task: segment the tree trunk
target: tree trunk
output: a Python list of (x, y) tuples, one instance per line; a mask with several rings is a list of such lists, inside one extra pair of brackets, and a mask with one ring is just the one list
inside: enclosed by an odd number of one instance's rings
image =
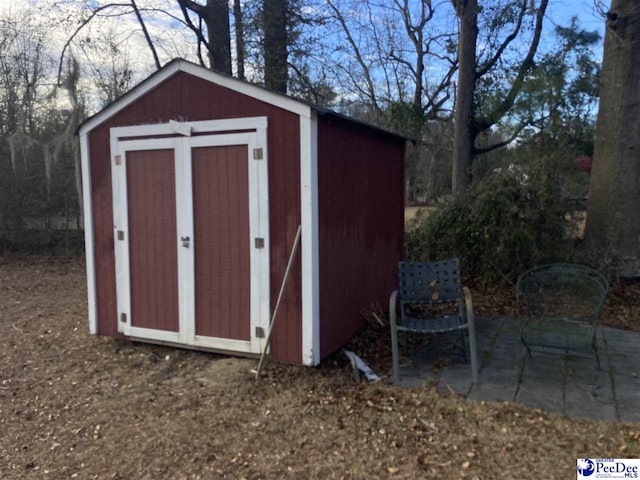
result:
[(233, 9), (235, 33), (236, 57), (237, 77), (241, 80), (245, 80), (244, 61), (245, 52), (244, 41), (244, 30), (242, 10), (240, 0), (234, 0), (233, 5)]
[(189, 26), (198, 36), (199, 41), (203, 40), (201, 31), (192, 24), (186, 12), (186, 8), (196, 13), (201, 21), (204, 21), (207, 31), (207, 40), (208, 54), (210, 65), (210, 69), (216, 71), (230, 75), (232, 74), (231, 61), (229, 10), (228, 0), (207, 0), (205, 5), (200, 4), (193, 0), (177, 0), (185, 16), (185, 20)]
[(288, 0), (264, 0), (263, 16), (264, 36), (265, 85), (268, 89), (283, 93), (287, 93), (288, 71), (287, 30)]
[(600, 103), (597, 123), (594, 158), (590, 184), (586, 237), (587, 243), (599, 257), (602, 263), (609, 265), (615, 273), (624, 276), (640, 276), (640, 135), (640, 34), (640, 0), (612, 0), (611, 8), (607, 15), (607, 26), (604, 45), (603, 64), (600, 80)]
[(458, 82), (456, 92), (452, 179), (452, 193), (457, 194), (468, 188), (471, 183), (471, 168), (474, 151), (474, 141), (475, 135), (472, 130), (474, 112), (473, 103), (477, 76), (476, 69), (476, 45), (478, 33), (478, 0), (452, 0), (460, 23), (459, 32), (458, 57)]
[(207, 27), (208, 35), (210, 67), (212, 70), (231, 75), (230, 27), (229, 22), (229, 6), (227, 0), (207, 0), (207, 7), (203, 18)]

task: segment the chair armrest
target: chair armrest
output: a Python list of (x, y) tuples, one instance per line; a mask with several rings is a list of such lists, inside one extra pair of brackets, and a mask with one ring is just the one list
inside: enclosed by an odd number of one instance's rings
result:
[(396, 311), (396, 307), (398, 292), (398, 290), (394, 290), (391, 294), (390, 296), (389, 303), (389, 313), (391, 314), (392, 310), (394, 312)]

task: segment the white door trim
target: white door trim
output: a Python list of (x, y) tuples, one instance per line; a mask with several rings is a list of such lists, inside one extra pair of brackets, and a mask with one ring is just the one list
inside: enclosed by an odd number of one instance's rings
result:
[(139, 137), (165, 135), (176, 135), (178, 128), (174, 125), (180, 125), (180, 130), (187, 130), (192, 133), (208, 133), (230, 131), (255, 131), (267, 128), (267, 117), (263, 116), (257, 117), (245, 117), (229, 119), (186, 122), (171, 121), (171, 123), (139, 125), (119, 127), (114, 127), (110, 129), (110, 133), (111, 137), (123, 138), (128, 137)]
[[(176, 209), (176, 225), (178, 231), (179, 216), (179, 198), (182, 194), (178, 179), (182, 155), (179, 151), (181, 138), (170, 138), (118, 141), (116, 137), (112, 137), (112, 153), (114, 157), (119, 156), (119, 164), (112, 160), (114, 236), (114, 250), (116, 266), (116, 289), (118, 320), (118, 331), (124, 335), (163, 341), (185, 343), (182, 327), (178, 333), (173, 332), (136, 327), (132, 325), (131, 302), (130, 266), (128, 201), (127, 176), (127, 152), (134, 151), (169, 149), (174, 151)], [(181, 293), (184, 288), (184, 278), (180, 276), (180, 260), (178, 260), (178, 271), (179, 313), (183, 312), (184, 307)], [(118, 232), (123, 232), (124, 240), (118, 240)], [(176, 241), (177, 255), (181, 254), (178, 242)], [(176, 230), (176, 240), (180, 233)], [(124, 320), (122, 314), (127, 315)]]
[[(126, 137), (135, 137), (168, 134), (169, 130), (175, 134), (176, 126), (167, 124), (147, 125), (143, 127), (117, 127), (111, 129), (111, 147), (112, 157), (120, 156), (119, 166), (112, 160), (112, 175), (117, 302), (118, 316), (118, 331), (132, 337), (249, 353), (260, 353), (265, 339), (256, 336), (258, 326), (267, 331), (270, 318), (270, 280), (268, 178), (266, 116), (246, 119), (219, 120), (204, 122), (185, 122), (178, 130), (186, 132), (221, 132), (253, 126), (255, 130), (246, 132), (196, 136), (181, 136), (127, 140)], [(194, 242), (192, 171), (191, 148), (225, 145), (247, 145), (248, 160), (251, 285), (250, 327), (251, 340), (247, 341), (199, 336), (195, 335), (195, 283), (194, 252), (197, 247)], [(175, 157), (176, 230), (176, 246), (178, 255), (179, 323), (179, 333), (132, 326), (130, 288), (126, 161), (126, 154), (131, 150), (173, 149)], [(252, 240), (257, 237), (264, 238), (264, 248), (255, 249)], [(181, 241), (182, 236), (190, 237), (190, 248), (183, 248)], [(262, 159), (254, 160), (253, 150), (262, 148)], [(117, 231), (124, 231), (124, 240), (118, 240)], [(126, 321), (121, 321), (121, 313), (126, 313)]]
[[(192, 319), (194, 318), (192, 306), (194, 294), (193, 277), (193, 216), (191, 174), (191, 154), (188, 139), (176, 138), (175, 177), (176, 211), (176, 241), (178, 268), (179, 316), (179, 342), (188, 345), (193, 344), (193, 338), (195, 331)], [(182, 236), (190, 237), (190, 248), (183, 247), (181, 241)]]

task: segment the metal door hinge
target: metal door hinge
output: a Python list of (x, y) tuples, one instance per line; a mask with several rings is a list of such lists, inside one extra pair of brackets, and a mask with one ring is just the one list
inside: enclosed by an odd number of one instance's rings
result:
[(120, 316), (120, 322), (125, 323), (127, 322), (127, 314), (125, 313), (121, 313)]
[(261, 148), (254, 148), (253, 151), (253, 159), (256, 160), (262, 160), (263, 158), (263, 149)]
[(121, 155), (117, 155), (114, 157), (114, 161), (115, 165), (121, 165)]
[(264, 248), (264, 238), (255, 238), (255, 248), (259, 249)]
[(256, 338), (265, 338), (265, 333), (263, 328), (261, 327), (256, 327), (255, 330), (255, 334)]
[(117, 238), (119, 241), (123, 241), (125, 238), (124, 231), (120, 230), (118, 230), (117, 233)]

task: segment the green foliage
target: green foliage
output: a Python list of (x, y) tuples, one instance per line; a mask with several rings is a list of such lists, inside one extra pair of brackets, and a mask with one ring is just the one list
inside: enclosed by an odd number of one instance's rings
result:
[(569, 143), (579, 141), (593, 133), (584, 131), (585, 127), (593, 124), (598, 91), (599, 64), (594, 57), (593, 49), (600, 39), (599, 33), (584, 30), (579, 28), (577, 21), (574, 17), (567, 27), (556, 26), (556, 36), (557, 40), (555, 49), (545, 54), (532, 71), (515, 106), (515, 111), (518, 116), (532, 119), (530, 123), (540, 130), (546, 132), (552, 137)]
[[(493, 129), (484, 132), (476, 138), (476, 146), (482, 148), (499, 143), (516, 135), (518, 140), (517, 145), (511, 143), (511, 148), (498, 150), (478, 156), (474, 159), (473, 176), (478, 178), (497, 167), (512, 164), (530, 164), (532, 158), (536, 161), (544, 157), (551, 162), (564, 165), (564, 175), (570, 183), (576, 184), (572, 189), (578, 191), (585, 180), (574, 167), (573, 160), (580, 154), (592, 155), (598, 86), (599, 66), (593, 50), (600, 38), (598, 33), (581, 29), (574, 17), (567, 26), (556, 26), (554, 47), (539, 57), (527, 77), (511, 111)], [(480, 79), (476, 100), (481, 116), (497, 107), (503, 95), (495, 78), (487, 76)]]
[(507, 279), (513, 283), (519, 274), (537, 264), (567, 259), (569, 251), (567, 243), (563, 240), (565, 211), (559, 189), (549, 177), (536, 170), (525, 172), (521, 169), (514, 168), (490, 174), (468, 192), (458, 195), (428, 216), (418, 216), (406, 234), (406, 253), (409, 260), (416, 261), (433, 261), (458, 256), (461, 260), (464, 274), (479, 279), (488, 284), (494, 284)]

